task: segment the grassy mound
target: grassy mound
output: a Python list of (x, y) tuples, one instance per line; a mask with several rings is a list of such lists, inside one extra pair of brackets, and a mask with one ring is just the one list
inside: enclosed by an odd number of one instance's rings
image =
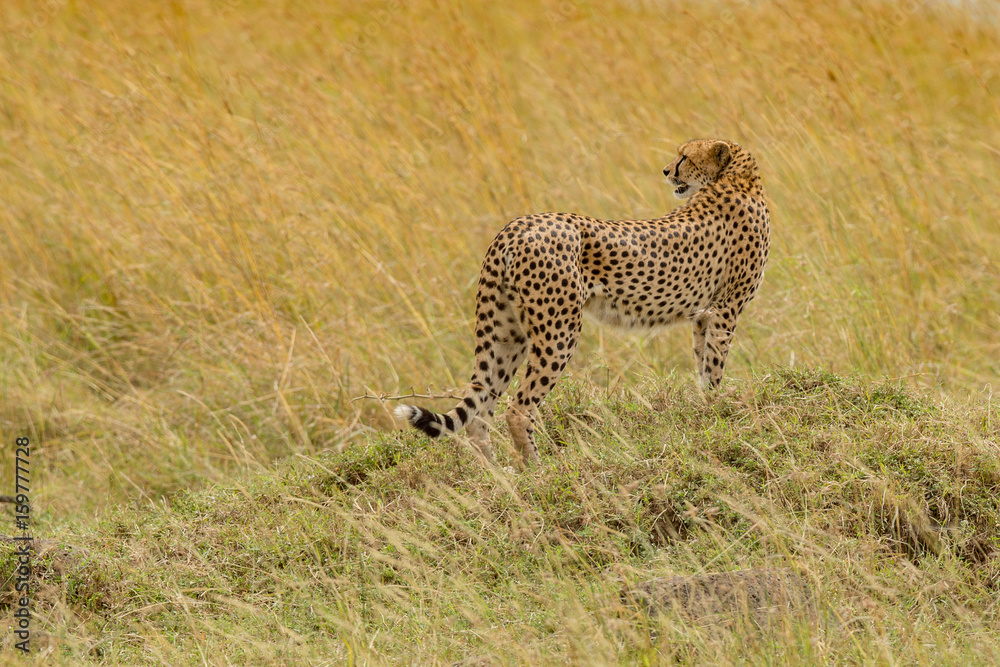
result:
[[(736, 140), (759, 160), (772, 216), (772, 249), (762, 290), (741, 318), (727, 373), (745, 379), (760, 368), (794, 364), (897, 378), (959, 396), (977, 392), (1000, 376), (1000, 205), (999, 2), (568, 0), (444, 3), (437, 0), (268, 1), (260, 0), (0, 1), (0, 54), (0, 157), (0, 289), (0, 440), (28, 435), (41, 446), (32, 489), (54, 523), (88, 517), (113, 505), (214, 484), (288, 456), (338, 448), (393, 424), (390, 413), (351, 399), (367, 393), (439, 393), (465, 384), (471, 371), (476, 280), (487, 245), (510, 218), (545, 211), (571, 211), (608, 219), (657, 218), (679, 205), (661, 173), (681, 142), (700, 136)], [(635, 337), (587, 325), (570, 369), (578, 378), (612, 386), (644, 370), (659, 375), (692, 365), (688, 331)], [(12, 460), (0, 456), (0, 479), (13, 480)]]
[[(41, 591), (36, 602), (44, 643), (67, 661), (186, 663), (492, 663), (746, 662), (985, 663), (1000, 659), (1000, 629), (994, 603), (1000, 576), (1000, 472), (995, 415), (936, 405), (897, 385), (842, 378), (822, 371), (780, 371), (733, 385), (722, 395), (705, 398), (680, 377), (617, 393), (567, 381), (546, 405), (542, 465), (521, 474), (483, 468), (457, 441), (433, 441), (407, 431), (378, 436), (340, 452), (288, 459), (264, 475), (115, 512), (89, 531), (61, 537), (62, 547), (37, 562)], [(715, 628), (670, 615), (649, 618), (620, 601), (622, 587), (663, 575), (731, 571), (755, 566), (789, 568), (809, 582), (827, 613), (822, 623), (787, 622), (764, 633), (753, 627)], [(494, 435), (502, 465), (509, 462), (509, 442), (501, 429)], [(14, 560), (4, 556), (4, 575), (10, 576)]]

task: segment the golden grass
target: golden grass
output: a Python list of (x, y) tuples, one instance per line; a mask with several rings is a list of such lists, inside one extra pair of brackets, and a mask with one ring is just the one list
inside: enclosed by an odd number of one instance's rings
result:
[[(377, 403), (349, 401), (362, 393), (461, 386), (469, 373), (473, 295), (481, 255), (506, 220), (531, 211), (568, 210), (611, 218), (656, 217), (676, 205), (659, 172), (679, 143), (691, 137), (725, 137), (742, 143), (758, 156), (773, 209), (773, 251), (764, 286), (744, 317), (731, 359), (732, 377), (774, 365), (805, 364), (896, 377), (961, 396), (979, 394), (1000, 372), (1000, 199), (999, 27), (989, 10), (936, 10), (847, 0), (688, 5), (674, 2), (512, 2), (453, 7), (431, 2), (318, 3), (196, 2), (56, 2), (3, 4), (0, 56), (0, 221), (7, 240), (0, 245), (0, 430), (5, 444), (26, 433), (41, 445), (34, 464), (43, 522), (55, 524), (127, 498), (146, 498), (259, 467), (278, 456), (338, 447), (392, 420)], [(626, 336), (590, 325), (570, 373), (604, 386), (647, 372), (690, 371), (689, 333), (682, 329), (650, 337)]]

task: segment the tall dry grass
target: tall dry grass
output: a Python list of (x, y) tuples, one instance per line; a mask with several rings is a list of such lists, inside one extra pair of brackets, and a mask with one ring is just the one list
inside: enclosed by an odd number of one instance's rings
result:
[[(41, 445), (34, 463), (44, 522), (54, 523), (126, 498), (145, 498), (259, 467), (280, 455), (339, 447), (370, 429), (390, 426), (389, 413), (376, 402), (350, 402), (362, 393), (459, 386), (469, 373), (472, 304), (479, 261), (490, 239), (508, 219), (527, 212), (569, 210), (610, 218), (656, 217), (676, 206), (659, 173), (678, 143), (692, 137), (723, 137), (741, 142), (758, 156), (773, 209), (773, 251), (764, 286), (744, 317), (731, 360), (734, 377), (773, 365), (805, 364), (897, 377), (959, 396), (978, 395), (1000, 372), (1000, 199), (999, 26), (987, 3), (965, 10), (843, 0), (829, 3), (515, 2), (455, 6), (422, 0), (343, 4), (254, 2), (3, 3), (0, 46), (0, 333), (0, 431), (4, 443), (26, 433)], [(570, 373), (602, 385), (691, 366), (688, 331), (633, 338), (590, 325)]]

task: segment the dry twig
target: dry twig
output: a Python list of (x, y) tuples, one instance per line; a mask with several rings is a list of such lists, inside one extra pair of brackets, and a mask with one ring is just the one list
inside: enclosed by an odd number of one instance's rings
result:
[(446, 398), (460, 400), (464, 397), (452, 393), (436, 394), (421, 394), (412, 392), (408, 394), (398, 395), (390, 395), (386, 393), (381, 393), (378, 395), (366, 394), (352, 399), (351, 404), (358, 400), (369, 399), (377, 400), (383, 402), (390, 400), (399, 400), (409, 398), (439, 399)]

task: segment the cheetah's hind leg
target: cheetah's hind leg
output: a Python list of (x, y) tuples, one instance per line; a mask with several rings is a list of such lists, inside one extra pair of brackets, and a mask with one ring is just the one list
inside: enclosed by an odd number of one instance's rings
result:
[(553, 299), (567, 306), (553, 315), (544, 309), (541, 295), (522, 297), (521, 312), (526, 321), (521, 327), (531, 332), (530, 349), (526, 371), (515, 398), (506, 416), (511, 436), (520, 455), (520, 465), (536, 463), (540, 459), (534, 433), (538, 412), (538, 406), (551, 391), (575, 352), (582, 325), (580, 277), (572, 268), (567, 271), (565, 286), (553, 280)]

